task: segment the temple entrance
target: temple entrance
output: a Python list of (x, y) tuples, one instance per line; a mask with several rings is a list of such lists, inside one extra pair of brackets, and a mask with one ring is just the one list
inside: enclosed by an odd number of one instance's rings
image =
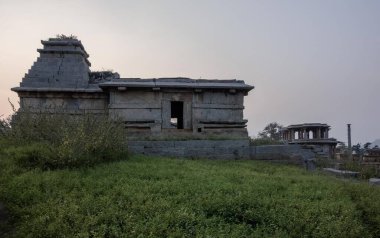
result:
[(164, 92), (162, 95), (162, 109), (161, 113), (162, 117), (162, 129), (171, 129), (167, 132), (181, 133), (185, 130), (192, 130), (192, 97), (193, 97), (192, 93), (184, 92), (179, 93), (177, 92)]
[(183, 110), (183, 101), (171, 101), (171, 117), (170, 122), (171, 126), (176, 128), (179, 129), (183, 129)]

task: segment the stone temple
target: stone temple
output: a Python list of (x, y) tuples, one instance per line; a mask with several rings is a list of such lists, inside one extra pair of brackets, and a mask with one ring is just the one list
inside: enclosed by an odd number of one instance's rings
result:
[(282, 140), (287, 144), (294, 144), (303, 145), (307, 147), (312, 148), (317, 155), (321, 157), (333, 158), (335, 153), (335, 149), (338, 142), (335, 138), (330, 138), (329, 135), (330, 126), (324, 123), (305, 123), (299, 124), (290, 125), (282, 129), (281, 134)]
[[(213, 80), (182, 78), (153, 78), (149, 79), (131, 78), (120, 78), (119, 74), (107, 71), (99, 72), (90, 72), (89, 55), (81, 42), (74, 37), (57, 37), (42, 42), (43, 48), (37, 50), (40, 55), (22, 80), (19, 86), (11, 89), (19, 94), (20, 102), (20, 110), (28, 110), (34, 112), (56, 112), (74, 114), (92, 113), (109, 115), (111, 118), (120, 119), (124, 122), (129, 137), (137, 139), (154, 137), (168, 139), (172, 138), (203, 139), (215, 138), (228, 140), (232, 138), (237, 146), (239, 140), (244, 140), (244, 147), (248, 146), (247, 120), (243, 118), (244, 98), (254, 87), (246, 84), (240, 80)], [(243, 153), (234, 151), (234, 155)]]

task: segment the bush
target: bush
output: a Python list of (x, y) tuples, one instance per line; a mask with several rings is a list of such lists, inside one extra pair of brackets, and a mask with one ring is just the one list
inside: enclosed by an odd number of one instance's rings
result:
[(280, 141), (274, 140), (270, 138), (251, 138), (250, 140), (250, 144), (254, 146), (269, 145), (275, 145), (282, 144), (282, 142)]
[(14, 229), (1, 236), (2, 228), (0, 222), (0, 237), (314, 237), (378, 237), (380, 230), (380, 189), (374, 186), (370, 186), (365, 182), (355, 182), (345, 181), (318, 173), (310, 173), (300, 168), (249, 160), (243, 161), (183, 160), (136, 156), (126, 161), (104, 164), (85, 169), (45, 171), (39, 170), (25, 171), (4, 177), (8, 170), (0, 161), (0, 200), (9, 210), (11, 220), (9, 226)]
[(323, 157), (318, 157), (318, 155), (315, 159), (315, 165), (319, 168), (324, 168), (333, 167), (335, 166), (335, 162), (332, 159)]
[(30, 145), (18, 147), (11, 147), (6, 150), (6, 154), (16, 161), (16, 163), (24, 167), (38, 167), (45, 168), (50, 167), (49, 164), (55, 164), (54, 161), (55, 156), (53, 148), (46, 144), (39, 143), (35, 143)]
[(368, 179), (372, 177), (380, 177), (380, 171), (377, 171), (375, 166), (373, 165), (365, 165), (360, 163), (359, 161), (345, 160), (341, 165), (341, 169), (359, 172), (360, 174), (360, 178), (364, 179)]
[(54, 169), (58, 168), (88, 166), (101, 162), (119, 160), (127, 157), (127, 148), (125, 132), (122, 122), (116, 121), (111, 121), (107, 116), (86, 114), (82, 115), (53, 114), (45, 113), (37, 113), (22, 112), (14, 115), (10, 121), (11, 129), (6, 131), (5, 136), (14, 147), (7, 152), (21, 165), (27, 167), (38, 167), (44, 169)]

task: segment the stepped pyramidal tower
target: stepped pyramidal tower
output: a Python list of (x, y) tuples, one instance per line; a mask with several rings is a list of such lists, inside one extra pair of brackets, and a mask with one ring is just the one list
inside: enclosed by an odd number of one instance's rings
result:
[(13, 91), (17, 92), (20, 98), (20, 109), (35, 112), (51, 111), (56, 111), (73, 114), (88, 113), (105, 113), (107, 108), (107, 95), (102, 92), (98, 85), (90, 80), (91, 73), (90, 68), (89, 55), (80, 41), (74, 37), (61, 36), (56, 38), (50, 38), (46, 41), (41, 41), (43, 48), (37, 50), (40, 55), (29, 70), (25, 75), (19, 87), (12, 88)]
[(89, 87), (89, 68), (91, 64), (88, 60), (89, 55), (85, 50), (81, 42), (74, 38), (61, 39), (57, 38), (51, 38), (47, 41), (41, 41), (43, 48), (37, 50), (40, 54), (40, 55), (29, 71), (25, 76), (20, 86), (23, 88), (37, 88), (35, 87), (42, 88), (79, 88), (83, 89)]

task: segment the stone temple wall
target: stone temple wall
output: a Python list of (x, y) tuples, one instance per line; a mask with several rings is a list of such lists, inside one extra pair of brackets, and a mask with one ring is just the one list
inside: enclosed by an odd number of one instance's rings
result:
[[(233, 138), (248, 138), (246, 127), (246, 120), (243, 120), (243, 101), (244, 93), (240, 92), (236, 93), (229, 93), (228, 90), (215, 90), (205, 89), (200, 92), (196, 92), (191, 89), (171, 89), (163, 88), (159, 90), (144, 89), (140, 88), (136, 89), (119, 90), (112, 89), (108, 91), (110, 96), (108, 109), (110, 117), (122, 119), (126, 124), (131, 135), (166, 135), (171, 138), (175, 135), (181, 135), (185, 133), (192, 134), (197, 137), (219, 136)], [(183, 130), (178, 130), (170, 123), (171, 115), (171, 102), (178, 101), (183, 102)]]
[(321, 148), (318, 146), (314, 147), (306, 146), (295, 144), (285, 144), (281, 145), (274, 145), (252, 146), (250, 148), (250, 159), (274, 162), (282, 163), (299, 165), (303, 166), (309, 170), (314, 170), (316, 166), (315, 163), (316, 159), (320, 156), (319, 152)]
[(25, 76), (19, 86), (11, 89), (20, 96), (20, 110), (38, 112), (79, 114), (88, 113), (106, 114), (114, 119), (121, 119), (125, 123), (131, 151), (159, 155), (216, 158), (249, 158), (249, 153), (248, 133), (246, 128), (247, 120), (243, 120), (244, 98), (254, 87), (241, 80), (193, 79), (180, 77), (143, 79), (137, 78), (122, 78), (116, 73), (106, 71), (90, 72), (89, 55), (84, 48), (81, 42), (74, 37), (56, 37), (42, 42), (43, 48), (38, 50), (39, 56)]
[(26, 110), (30, 112), (56, 112), (74, 114), (94, 113), (97, 114), (107, 114), (107, 95), (102, 93), (94, 93), (78, 92), (79, 93), (68, 92), (19, 92), (20, 102), (20, 107), (22, 110)]
[(249, 140), (186, 140), (182, 141), (129, 141), (128, 148), (133, 153), (149, 155), (173, 157), (194, 158), (223, 159), (249, 159), (250, 152), (249, 147)]

